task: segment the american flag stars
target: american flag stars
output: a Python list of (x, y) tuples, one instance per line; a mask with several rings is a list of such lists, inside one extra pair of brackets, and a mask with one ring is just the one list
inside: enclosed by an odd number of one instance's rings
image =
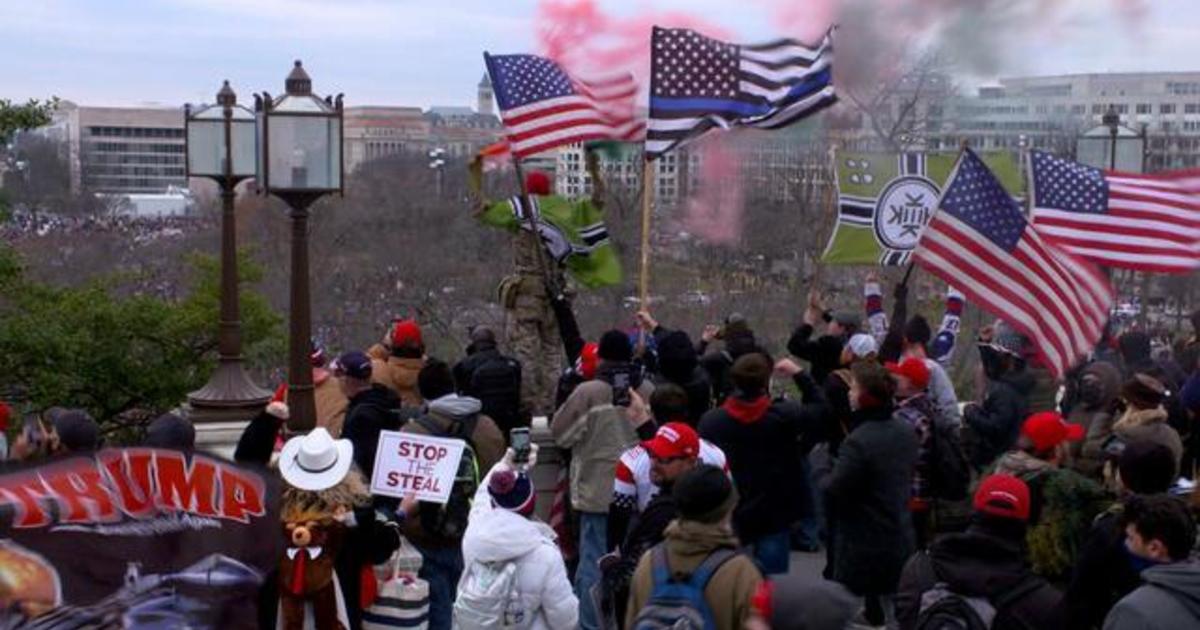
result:
[(664, 29), (664, 35), (653, 42), (656, 50), (652, 84), (655, 96), (733, 98), (738, 95), (738, 46), (711, 39), (686, 29)]
[(509, 79), (496, 86), (496, 96), (502, 110), (523, 106), (532, 102), (575, 94), (574, 85), (569, 77), (552, 60), (532, 55), (507, 55), (494, 57), (501, 73)]

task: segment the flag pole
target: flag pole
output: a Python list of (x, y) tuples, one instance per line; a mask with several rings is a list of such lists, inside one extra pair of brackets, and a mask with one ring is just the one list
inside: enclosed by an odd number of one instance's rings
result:
[(542, 276), (544, 287), (550, 299), (556, 298), (559, 289), (553, 281), (545, 258), (545, 254), (529, 194), (526, 187), (526, 181), (520, 159), (513, 152), (512, 157), (514, 172), (518, 182), (518, 187), (528, 229), (535, 243), (535, 254), (539, 270)]
[(649, 310), (649, 272), (651, 256), (651, 241), (650, 236), (652, 216), (652, 207), (654, 191), (653, 163), (643, 154), (643, 184), (642, 207), (640, 275), (639, 280), (639, 307), (644, 310)]

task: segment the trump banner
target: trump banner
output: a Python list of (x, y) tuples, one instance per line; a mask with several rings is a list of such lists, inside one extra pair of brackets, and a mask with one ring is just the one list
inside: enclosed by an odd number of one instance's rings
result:
[(60, 458), (0, 473), (0, 628), (119, 628), (124, 627), (253, 628), (257, 625), (256, 598), (265, 576), (278, 561), (282, 541), (278, 511), (279, 483), (269, 471), (244, 467), (205, 455), (146, 448), (123, 448)]

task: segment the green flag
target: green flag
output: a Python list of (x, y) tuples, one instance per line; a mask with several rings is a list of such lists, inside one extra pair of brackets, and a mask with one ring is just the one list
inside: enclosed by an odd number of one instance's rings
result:
[[(611, 244), (602, 213), (599, 208), (588, 200), (571, 201), (556, 195), (530, 197), (539, 232), (550, 258), (559, 261), (579, 284), (590, 289), (621, 284), (622, 272), (617, 254)], [(529, 228), (520, 196), (508, 200), (495, 203), (489, 206), (480, 217), (483, 223), (513, 231)]]
[[(958, 153), (925, 154), (921, 153), (888, 154), (877, 153), (838, 152), (835, 157), (838, 198), (837, 202), (838, 220), (822, 258), (823, 262), (834, 264), (874, 264), (893, 267), (907, 264), (913, 250), (936, 208), (941, 189), (953, 168)], [(1006, 151), (981, 154), (983, 160), (1009, 192), (1015, 196), (1021, 195), (1023, 185), (1019, 167), (1014, 155)]]

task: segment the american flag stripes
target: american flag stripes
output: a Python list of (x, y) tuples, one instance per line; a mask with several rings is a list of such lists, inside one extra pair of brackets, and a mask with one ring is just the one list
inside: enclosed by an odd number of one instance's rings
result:
[(1107, 266), (1155, 272), (1186, 273), (1200, 267), (1200, 197), (1196, 171), (1180, 171), (1148, 175), (1104, 171), (1035, 151), (1030, 154), (1029, 165), (1034, 225), (1045, 238), (1078, 255)]
[(715, 128), (725, 129), (739, 125), (767, 129), (779, 128), (796, 122), (836, 102), (832, 79), (832, 45), (830, 32), (814, 47), (789, 38), (762, 45), (737, 45), (716, 40), (687, 29), (667, 29), (655, 27), (652, 34), (650, 108), (646, 140), (646, 156), (652, 159)]
[(1062, 376), (1084, 355), (1092, 350), (1101, 333), (1114, 298), (1110, 284), (1094, 265), (1070, 254), (1046, 240), (1025, 220), (1020, 208), (987, 167), (971, 150), (964, 150), (939, 201), (939, 208), (924, 232), (914, 255), (916, 262), (936, 276), (961, 290), (969, 299), (1009, 323), (1033, 340), (1043, 361), (1056, 376)]
[(572, 143), (603, 139), (639, 141), (644, 137), (645, 122), (637, 118), (634, 103), (638, 88), (631, 74), (595, 81), (574, 79), (552, 60), (534, 54), (490, 55), (485, 52), (485, 59), (503, 121), (507, 129), (512, 155), (521, 158)]

